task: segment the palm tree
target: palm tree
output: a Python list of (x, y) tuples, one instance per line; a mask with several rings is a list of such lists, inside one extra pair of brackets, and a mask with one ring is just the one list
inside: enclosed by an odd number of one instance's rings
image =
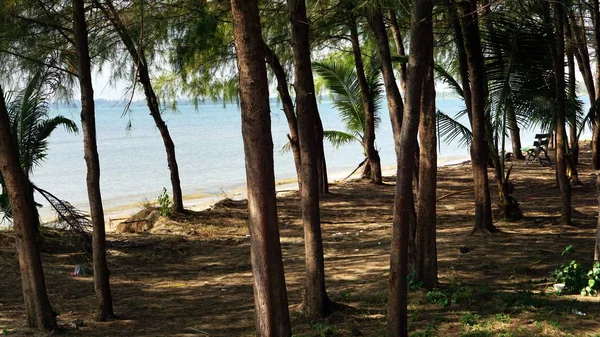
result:
[[(490, 21), (482, 35), (486, 49), (485, 70), (488, 88), (488, 103), (486, 107), (492, 129), (489, 137), (489, 154), (495, 170), (500, 200), (500, 212), (505, 218), (518, 219), (523, 215), (512, 195), (512, 185), (509, 180), (511, 168), (505, 170), (505, 156), (499, 155), (507, 151), (505, 142), (509, 132), (524, 128), (540, 127), (543, 131), (551, 132), (555, 130), (556, 124), (555, 85), (553, 81), (553, 62), (552, 57), (553, 39), (548, 33), (544, 23), (528, 17), (516, 23), (506, 13), (499, 12), (488, 15), (486, 19)], [(438, 110), (439, 135), (447, 141), (452, 141), (458, 137), (460, 144), (471, 146), (472, 134), (470, 128), (456, 121), (468, 112), (464, 110), (452, 117)], [(566, 108), (569, 120), (575, 120), (581, 125), (581, 103), (572, 95), (568, 94)], [(436, 69), (438, 76), (452, 88), (462, 98), (466, 94), (450, 72), (438, 65)]]
[[(54, 130), (61, 126), (70, 132), (78, 132), (78, 127), (73, 121), (61, 115), (50, 117), (49, 112), (48, 93), (45, 87), (52, 79), (52, 74), (48, 73), (34, 75), (28, 82), (27, 86), (12, 99), (8, 97), (7, 109), (9, 118), (11, 133), (19, 158), (21, 167), (27, 178), (36, 166), (40, 165), (47, 156), (48, 146), (48, 139)], [(4, 217), (10, 219), (12, 215), (5, 182), (0, 173), (0, 185), (3, 189), (0, 193), (0, 212), (4, 212)], [(33, 195), (33, 186), (30, 191)]]
[[(332, 130), (328, 130), (324, 131), (325, 138), (336, 148), (342, 145), (357, 141), (363, 148), (365, 159), (360, 165), (364, 165), (363, 178), (369, 177), (369, 170), (367, 149), (368, 145), (365, 135), (366, 127), (366, 116), (364, 107), (361, 96), (361, 90), (358, 81), (358, 75), (353, 64), (346, 62), (334, 61), (330, 60), (321, 62), (313, 62), (313, 69), (320, 77), (324, 85), (330, 92), (332, 96), (334, 106), (338, 111), (346, 127), (346, 131)], [(376, 129), (380, 121), (378, 113), (381, 106), (382, 96), (382, 85), (380, 81), (380, 72), (373, 62), (368, 62), (365, 73), (368, 87), (370, 104), (374, 107), (375, 116), (374, 120)]]

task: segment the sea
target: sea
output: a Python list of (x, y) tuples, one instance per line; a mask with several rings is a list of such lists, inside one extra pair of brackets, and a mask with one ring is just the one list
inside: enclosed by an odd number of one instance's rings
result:
[[(246, 183), (243, 146), (241, 130), (241, 113), (239, 104), (224, 104), (220, 102), (205, 102), (197, 106), (183, 103), (178, 105), (174, 111), (165, 111), (163, 115), (175, 144), (185, 207), (198, 207), (198, 200), (216, 200), (227, 197), (243, 196)], [(144, 104), (134, 104), (127, 113), (123, 106), (104, 102), (96, 107), (98, 146), (101, 169), (101, 190), (104, 207), (109, 217), (129, 212), (144, 202), (155, 202), (164, 187), (170, 192), (170, 177), (162, 140)], [(59, 128), (50, 136), (46, 160), (42, 164), (34, 168), (31, 180), (38, 186), (69, 202), (82, 210), (87, 211), (86, 173), (81, 132), (74, 134)], [(271, 102), (271, 116), (274, 151), (275, 178), (280, 184), (288, 183), (293, 187), (296, 176), (292, 153), (280, 151), (287, 142), (288, 126), (281, 106), (274, 98)], [(342, 179), (353, 171), (364, 158), (361, 144), (354, 143), (335, 148), (326, 142), (325, 153), (330, 182)], [(379, 151), (383, 167), (394, 168), (395, 156), (391, 125), (385, 102), (379, 112), (380, 122), (376, 134), (376, 146)], [(438, 165), (452, 164), (469, 159), (468, 149), (455, 140), (451, 142), (440, 141), (438, 149)], [(345, 130), (344, 123), (331, 101), (323, 100), (318, 103), (324, 130)], [(463, 100), (456, 98), (437, 97), (437, 108), (452, 116), (465, 108)], [(52, 106), (51, 115), (62, 115), (76, 121), (80, 126), (79, 108)], [(36, 195), (36, 201), (41, 204), (40, 215), (44, 221), (49, 221), (56, 215), (40, 195)], [(534, 126), (521, 134), (523, 146), (531, 145), (535, 134), (540, 132), (539, 127)], [(581, 139), (592, 135), (588, 129)], [(468, 124), (467, 118), (461, 118), (461, 122)], [(511, 144), (507, 139), (507, 152)]]

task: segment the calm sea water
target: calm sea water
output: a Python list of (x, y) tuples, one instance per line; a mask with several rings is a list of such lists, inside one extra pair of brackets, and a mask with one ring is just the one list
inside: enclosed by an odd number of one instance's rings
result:
[[(163, 114), (175, 143), (184, 196), (231, 195), (245, 186), (245, 173), (240, 112), (239, 105), (203, 104), (196, 109), (192, 106), (178, 106), (178, 112)], [(123, 107), (99, 106), (97, 111), (98, 147), (101, 165), (101, 187), (105, 209), (109, 210), (147, 200), (155, 201), (164, 186), (170, 191), (169, 173), (161, 137), (145, 107), (134, 107), (129, 117), (122, 117)], [(85, 166), (81, 133), (72, 135), (59, 128), (51, 135), (47, 159), (43, 165), (35, 168), (32, 178), (34, 183), (84, 210), (88, 209), (85, 179)], [(288, 126), (280, 106), (273, 102), (271, 113), (276, 179), (280, 181), (296, 178), (292, 153), (281, 153), (280, 149), (287, 141)], [(330, 178), (337, 178), (349, 174), (364, 158), (359, 144), (351, 144), (335, 149), (326, 143), (326, 156)], [(377, 133), (377, 143), (383, 167), (395, 165), (395, 156), (390, 122), (385, 104), (381, 112), (381, 123)], [(327, 100), (318, 105), (325, 130), (344, 130), (343, 125), (337, 112)], [(468, 156), (467, 148), (460, 148), (455, 142), (441, 145), (439, 152), (439, 164), (465, 160)], [(451, 115), (464, 108), (462, 99), (437, 99), (438, 108)], [(79, 109), (75, 108), (53, 109), (52, 115), (61, 114), (74, 120), (79, 124)], [(523, 130), (522, 139), (524, 146), (532, 143), (534, 134), (540, 130)], [(45, 205), (40, 211), (42, 218), (53, 217), (53, 212)], [(126, 129), (130, 117), (132, 128)]]

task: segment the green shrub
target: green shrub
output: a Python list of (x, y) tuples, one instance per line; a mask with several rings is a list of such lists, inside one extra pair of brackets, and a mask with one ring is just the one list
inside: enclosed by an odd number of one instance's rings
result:
[(157, 200), (160, 207), (160, 215), (163, 216), (170, 216), (172, 213), (172, 203), (165, 187), (164, 186), (162, 192), (159, 196)]

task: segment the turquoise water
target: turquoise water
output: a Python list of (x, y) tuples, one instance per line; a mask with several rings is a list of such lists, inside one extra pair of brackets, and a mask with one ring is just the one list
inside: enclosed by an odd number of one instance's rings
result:
[[(203, 104), (196, 110), (193, 106), (180, 105), (175, 113), (166, 112), (164, 116), (175, 143), (183, 192), (187, 196), (220, 196), (231, 195), (245, 186), (245, 173), (240, 112), (238, 105)], [(145, 107), (140, 105), (135, 107), (129, 116), (122, 117), (123, 107), (101, 106), (97, 108), (98, 143), (101, 166), (101, 186), (104, 204), (107, 210), (133, 204), (146, 200), (155, 201), (164, 186), (170, 191), (169, 171), (160, 135)], [(82, 142), (82, 134), (70, 134), (59, 128), (50, 138), (48, 155), (44, 164), (34, 170), (32, 181), (39, 186), (70, 202), (81, 209), (87, 210), (87, 200)], [(288, 128), (284, 113), (276, 103), (272, 103), (272, 126), (276, 179), (281, 181), (295, 178), (295, 170), (291, 153), (281, 153), (280, 149), (287, 141)], [(335, 150), (326, 143), (326, 156), (330, 178), (346, 176), (364, 159), (360, 144), (350, 144)], [(390, 122), (386, 107), (381, 112), (381, 124), (376, 136), (383, 167), (395, 165), (395, 156)], [(318, 105), (325, 130), (344, 130), (337, 112), (327, 100)], [(454, 143), (441, 145), (439, 156), (441, 162), (467, 160), (468, 151)], [(451, 115), (465, 107), (460, 99), (437, 99), (438, 108)], [(61, 114), (79, 122), (79, 109), (75, 108), (53, 109), (52, 114)], [(524, 146), (531, 143), (536, 130), (522, 132)], [(53, 217), (51, 210), (46, 206), (40, 210), (42, 218)], [(130, 117), (132, 128), (126, 128)]]

